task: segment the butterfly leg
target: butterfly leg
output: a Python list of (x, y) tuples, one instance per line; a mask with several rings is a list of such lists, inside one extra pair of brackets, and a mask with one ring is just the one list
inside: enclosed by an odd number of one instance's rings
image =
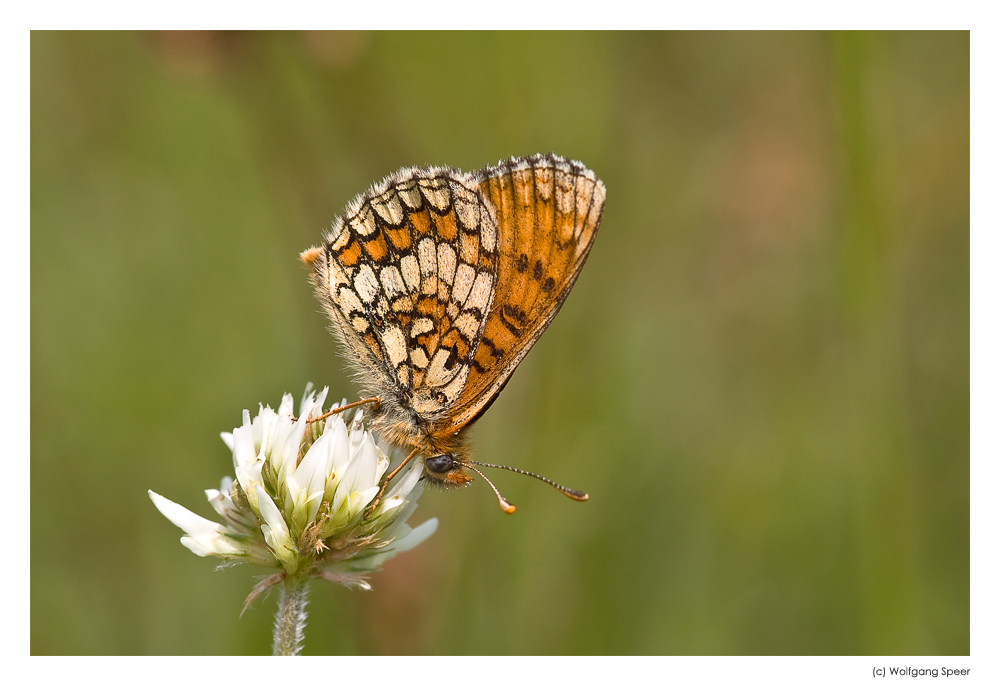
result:
[(320, 416), (313, 418), (307, 420), (307, 423), (313, 423), (324, 419), (334, 414), (338, 414), (347, 410), (364, 404), (372, 403), (376, 409), (381, 401), (380, 395), (375, 397), (364, 399), (339, 407), (335, 408)]
[(383, 479), (383, 483), (378, 493), (375, 498), (365, 511), (363, 518), (368, 518), (378, 505), (382, 498), (389, 483), (415, 455), (419, 452), (419, 448), (414, 448), (407, 456), (388, 476)]

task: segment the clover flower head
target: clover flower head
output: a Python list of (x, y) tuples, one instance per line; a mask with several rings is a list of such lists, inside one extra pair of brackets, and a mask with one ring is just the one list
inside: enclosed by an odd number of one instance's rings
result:
[(248, 563), (280, 570), (261, 582), (246, 601), (248, 605), (263, 591), (287, 578), (317, 577), (355, 587), (370, 588), (365, 578), (392, 557), (416, 546), (436, 531), (437, 519), (431, 519), (413, 529), (406, 524), (423, 489), (421, 463), (415, 462), (372, 508), (390, 461), (390, 450), (365, 429), (363, 411), (358, 409), (348, 426), (341, 413), (313, 422), (308, 421), (321, 416), (328, 389), (317, 394), (308, 385), (296, 419), (291, 395), (286, 393), (277, 411), (262, 405), (254, 418), (244, 409), (242, 425), (221, 435), (224, 442), (232, 450), (235, 478), (223, 478), (219, 489), (208, 489), (204, 493), (223, 522), (208, 520), (149, 490), (149, 495), (160, 512), (185, 532), (180, 542), (197, 555), (219, 557), (227, 564)]

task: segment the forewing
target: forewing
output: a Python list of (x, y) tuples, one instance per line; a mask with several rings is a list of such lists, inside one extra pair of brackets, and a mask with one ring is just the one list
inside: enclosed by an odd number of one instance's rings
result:
[(478, 173), (478, 189), (495, 211), (500, 245), (497, 263), (495, 295), (478, 340), (463, 390), (446, 420), (453, 430), (458, 430), (478, 417), (495, 397), (521, 360), (556, 315), (577, 277), (591, 248), (602, 217), (605, 198), (605, 186), (583, 165), (552, 155), (537, 155), (530, 158), (513, 159)]
[(345, 346), (362, 365), (361, 379), (370, 393), (391, 393), (397, 404), (427, 422), (441, 417), (459, 398), (470, 370), (474, 351), (493, 297), (499, 245), (495, 220), (468, 176), (452, 169), (403, 169), (352, 201), (343, 219), (337, 219), (323, 247), (304, 252), (302, 257), (313, 267), (316, 290)]

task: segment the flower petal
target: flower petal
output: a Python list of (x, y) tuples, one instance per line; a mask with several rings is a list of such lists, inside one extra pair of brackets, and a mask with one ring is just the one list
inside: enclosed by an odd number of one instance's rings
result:
[(351, 461), (346, 467), (337, 487), (332, 504), (332, 512), (337, 514), (346, 503), (351, 512), (355, 511), (353, 505), (357, 503), (358, 496), (353, 494), (361, 493), (368, 490), (377, 485), (376, 472), (378, 464), (378, 459), (374, 442), (366, 431), (365, 436)]
[(388, 546), (388, 550), (392, 550), (396, 554), (407, 551), (415, 547), (427, 539), (436, 531), (438, 524), (437, 518), (432, 518), (413, 528), (407, 536), (394, 545)]
[(147, 493), (159, 511), (173, 523), (190, 535), (195, 537), (209, 533), (219, 532), (224, 529), (223, 525), (200, 516), (178, 504), (150, 490)]
[(423, 473), (423, 463), (419, 460), (414, 460), (411, 466), (393, 487), (387, 492), (387, 497), (406, 497), (418, 483)]
[(148, 493), (152, 501), (159, 511), (188, 535), (181, 538), (181, 543), (200, 556), (214, 555), (233, 556), (242, 554), (245, 550), (225, 535), (228, 530), (225, 526), (202, 517), (154, 492), (149, 489)]
[(234, 467), (247, 469), (246, 468), (256, 462), (258, 457), (255, 445), (252, 427), (248, 423), (235, 429), (232, 434), (233, 446), (233, 457)]
[(336, 478), (340, 478), (345, 467), (350, 461), (352, 453), (351, 447), (351, 443), (347, 427), (342, 416), (336, 415), (328, 420), (326, 432), (331, 434), (333, 462), (332, 468)]
[(322, 493), (333, 465), (333, 445), (331, 433), (326, 431), (312, 444), (299, 464), (295, 469), (294, 474), (296, 481), (311, 494), (318, 492)]
[(292, 571), (297, 567), (297, 557), (295, 547), (288, 528), (280, 511), (262, 486), (258, 483), (255, 488), (261, 516), (266, 523), (261, 526), (261, 532), (276, 558), (280, 560), (287, 570)]

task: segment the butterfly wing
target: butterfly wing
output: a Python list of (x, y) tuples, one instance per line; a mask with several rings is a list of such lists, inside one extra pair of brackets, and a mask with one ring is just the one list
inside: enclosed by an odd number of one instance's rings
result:
[(476, 419), (493, 401), (517, 366), (556, 315), (579, 274), (592, 246), (603, 214), (605, 187), (590, 170), (578, 163), (553, 155), (536, 155), (530, 158), (516, 158), (479, 172), (477, 189), (495, 213), (500, 245), (495, 278), (495, 292), (490, 309), (477, 339), (473, 340), (474, 355), (461, 394), (438, 430), (458, 430)]
[(337, 218), (323, 246), (305, 251), (301, 257), (312, 267), (315, 288), (348, 355), (358, 363), (358, 378), (367, 393), (382, 396), (392, 425), (410, 427), (409, 434), (425, 433), (419, 429), (443, 418), (465, 387), (475, 349), (493, 298), (500, 242), (494, 217), (468, 175), (446, 168), (402, 169), (351, 202), (343, 218)]
[(470, 175), (446, 168), (402, 169), (354, 200), (343, 217), (336, 220), (323, 246), (304, 251), (302, 257), (313, 269), (314, 286), (339, 338), (358, 368), (358, 378), (367, 393), (383, 397), (382, 418), (397, 440), (427, 436), (443, 442), (476, 419), (489, 405), (560, 308), (579, 273), (593, 243), (603, 213), (605, 186), (586, 167), (551, 154), (517, 158)]

